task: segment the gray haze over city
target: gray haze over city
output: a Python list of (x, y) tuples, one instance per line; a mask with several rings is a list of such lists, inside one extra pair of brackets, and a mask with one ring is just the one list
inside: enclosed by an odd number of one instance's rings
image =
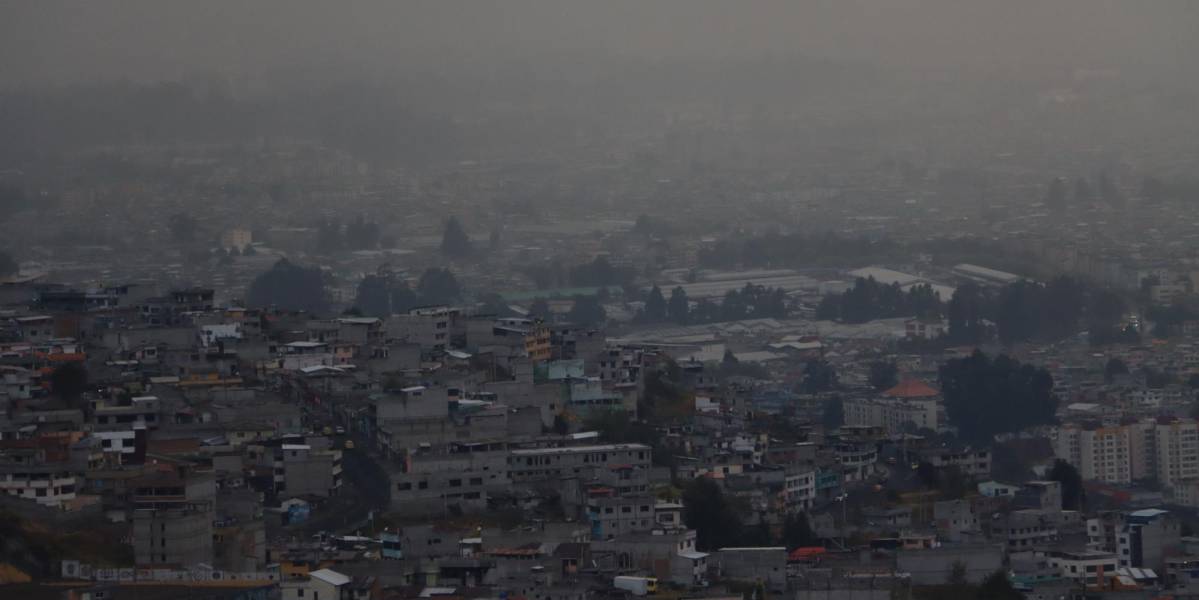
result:
[(0, 3), (0, 591), (0, 597), (286, 599), (526, 598), (544, 600), (627, 598), (1199, 598), (1199, 54), (1199, 3), (1185, 0), (813, 0), (201, 2), (47, 0)]

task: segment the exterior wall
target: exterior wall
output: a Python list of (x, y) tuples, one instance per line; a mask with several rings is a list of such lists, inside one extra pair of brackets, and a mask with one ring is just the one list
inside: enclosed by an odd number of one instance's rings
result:
[(76, 478), (68, 471), (46, 466), (31, 466), (7, 466), (0, 470), (0, 493), (15, 497), (35, 501), (42, 506), (58, 507), (64, 502), (76, 499)]
[(592, 524), (592, 539), (608, 539), (624, 533), (649, 531), (659, 526), (655, 521), (655, 499), (648, 494), (622, 497), (602, 497), (590, 499), (587, 504), (587, 515)]
[(910, 573), (913, 585), (930, 585), (943, 584), (953, 570), (955, 563), (963, 563), (966, 568), (965, 579), (971, 583), (979, 583), (988, 576), (1002, 569), (1005, 554), (1002, 546), (985, 545), (987, 546), (958, 546), (935, 549), (917, 550), (902, 550), (897, 553), (897, 570)]
[(771, 592), (782, 593), (786, 586), (786, 549), (782, 547), (764, 547), (762, 548), (723, 548), (718, 550), (712, 558), (715, 563), (714, 567), (719, 573), (721, 579), (725, 579), (752, 582), (763, 582)]
[(1050, 553), (1049, 558), (1050, 565), (1059, 571), (1061, 577), (1090, 585), (1095, 585), (1101, 572), (1108, 576), (1112, 576), (1117, 568), (1117, 560), (1114, 554), (1100, 552), (1090, 553)]
[(135, 557), (137, 566), (173, 565), (187, 567), (202, 563), (211, 565), (213, 561), (213, 512), (208, 507), (198, 507), (193, 509), (139, 510), (134, 511), (133, 530)]
[(508, 477), (506, 454), (487, 452), (464, 454), (459, 456), (441, 455), (430, 457), (418, 457), (411, 461), (409, 472), (395, 472), (390, 475), (391, 505), (394, 509), (417, 514), (442, 514), (452, 505), (466, 511), (486, 510), (489, 494), (508, 489), (511, 483)]
[(327, 450), (318, 452), (305, 452), (294, 457), (285, 452), (282, 458), (284, 488), (287, 496), (313, 495), (323, 497), (337, 495), (341, 486), (341, 450)]
[(811, 508), (815, 500), (816, 494), (815, 480), (816, 474), (815, 470), (803, 470), (798, 472), (789, 473), (785, 476), (782, 497), (783, 504), (788, 512), (802, 511)]
[(1156, 429), (1156, 462), (1158, 482), (1165, 487), (1172, 487), (1183, 481), (1199, 478), (1199, 424), (1194, 421), (1179, 421), (1172, 423), (1158, 425)]
[(651, 447), (640, 444), (615, 444), (613, 445), (587, 446), (511, 451), (508, 461), (510, 477), (514, 483), (530, 481), (550, 480), (580, 474), (584, 469), (607, 468), (617, 465), (631, 465), (637, 468), (649, 468), (651, 463)]

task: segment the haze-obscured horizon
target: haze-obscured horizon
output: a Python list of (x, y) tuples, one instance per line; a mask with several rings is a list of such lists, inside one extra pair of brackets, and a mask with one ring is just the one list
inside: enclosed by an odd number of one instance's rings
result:
[(640, 2), (370, 2), (338, 3), (299, 1), (169, 3), (141, 0), (121, 2), (75, 2), (51, 0), (0, 6), (4, 32), (0, 46), (0, 85), (89, 82), (178, 80), (201, 75), (253, 81), (362, 77), (384, 81), (407, 70), (479, 69), (516, 62), (535, 69), (550, 68), (569, 78), (572, 65), (583, 69), (591, 58), (654, 60), (727, 60), (807, 58), (857, 62), (887, 68), (941, 69), (959, 67), (1031, 74), (1046, 69), (1119, 69), (1124, 77), (1153, 80), (1174, 79), (1189, 86), (1196, 69), (1193, 57), (1199, 53), (1199, 3), (1169, 0), (1141, 3), (1102, 0), (963, 2), (944, 0), (851, 0), (726, 2), (707, 0)]

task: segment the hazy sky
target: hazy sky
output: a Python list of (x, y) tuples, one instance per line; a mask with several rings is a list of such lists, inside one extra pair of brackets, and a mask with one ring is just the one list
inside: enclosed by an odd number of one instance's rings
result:
[(406, 1), (220, 0), (187, 1), (153, 0), (36, 0), (25, 2), (0, 2), (0, 81), (4, 84), (110, 79), (176, 79), (202, 70), (251, 78), (277, 69), (364, 73), (376, 76), (407, 67), (436, 68), (450, 60), (515, 61), (567, 51), (649, 57), (736, 57), (793, 54), (937, 68), (949, 65), (995, 66), (1007, 69), (1039, 65), (1103, 67), (1195, 73), (1194, 57), (1199, 55), (1199, 2), (1188, 0), (691, 0)]

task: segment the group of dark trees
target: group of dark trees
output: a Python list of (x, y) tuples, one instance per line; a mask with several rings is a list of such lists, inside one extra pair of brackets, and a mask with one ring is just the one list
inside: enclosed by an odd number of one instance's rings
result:
[(19, 271), (19, 266), (9, 253), (0, 251), (0, 278), (9, 276), (15, 274)]
[(328, 311), (329, 303), (325, 288), (325, 276), (319, 267), (306, 267), (293, 263), (286, 259), (280, 259), (271, 269), (260, 275), (251, 283), (246, 295), (246, 302), (249, 307), (261, 308), (274, 307), (285, 310), (301, 310), (314, 313), (322, 313)]
[(645, 305), (638, 317), (642, 322), (663, 322), (668, 321), (683, 325), (690, 324), (721, 322), (760, 318), (785, 318), (788, 312), (785, 292), (780, 288), (773, 288), (747, 283), (742, 289), (728, 290), (718, 305), (705, 297), (693, 306), (684, 289), (680, 286), (673, 289), (668, 301), (658, 286), (653, 286), (645, 297)]
[(440, 248), (442, 253), (447, 256), (453, 258), (463, 258), (471, 254), (473, 248), (470, 240), (457, 217), (451, 216), (447, 221), (444, 230)]
[(804, 374), (800, 387), (803, 393), (813, 394), (834, 390), (838, 385), (838, 376), (834, 367), (827, 360), (814, 358), (807, 361), (805, 365)]
[(1085, 490), (1081, 476), (1075, 467), (1069, 463), (1057, 458), (1049, 474), (1049, 479), (1061, 483), (1062, 491), (1062, 508), (1066, 510), (1075, 510), (1082, 511), (1085, 507)]
[(696, 530), (696, 544), (698, 549), (708, 551), (724, 547), (747, 546), (759, 547), (772, 545), (781, 542), (789, 551), (801, 547), (821, 545), (821, 541), (813, 531), (804, 512), (790, 514), (785, 517), (780, 539), (773, 534), (768, 526), (762, 523), (747, 526), (742, 516), (747, 511), (737, 500), (726, 496), (718, 483), (706, 477), (700, 477), (688, 481), (681, 494), (684, 507), (684, 521), (687, 526)]
[(593, 261), (568, 268), (559, 261), (555, 260), (544, 264), (526, 266), (522, 270), (534, 283), (538, 289), (549, 289), (563, 287), (610, 287), (617, 286), (626, 287), (631, 285), (636, 275), (635, 269), (629, 267), (612, 265), (606, 256), (598, 256)]
[(913, 586), (911, 596), (915, 600), (1023, 600), (1024, 594), (1014, 588), (1006, 571), (1000, 570), (988, 575), (978, 584), (969, 583), (967, 564), (963, 562), (956, 562), (952, 566), (944, 584)]
[(573, 299), (573, 304), (567, 315), (567, 320), (572, 323), (587, 327), (594, 327), (603, 324), (606, 319), (606, 312), (598, 296), (594, 295), (575, 295)]
[(869, 364), (869, 384), (877, 391), (883, 391), (891, 388), (898, 384), (898, 367), (894, 361), (875, 361)]
[(853, 287), (843, 293), (826, 295), (815, 312), (818, 319), (835, 320), (850, 323), (862, 323), (881, 318), (908, 317), (927, 317), (940, 316), (944, 306), (939, 295), (927, 284), (916, 285), (905, 291), (897, 284), (882, 284), (871, 278), (857, 278)]
[(949, 341), (953, 343), (970, 344), (982, 342), (992, 334), (987, 322), (994, 323), (994, 334), (1005, 344), (1030, 341), (1055, 341), (1086, 329), (1095, 345), (1137, 338), (1137, 330), (1125, 328), (1121, 322), (1127, 306), (1123, 298), (1109, 290), (1089, 287), (1069, 277), (1060, 276), (1045, 284), (1022, 280), (995, 290), (985, 290), (974, 284), (966, 284), (958, 288), (946, 307)]
[(31, 197), (22, 186), (15, 183), (0, 181), (0, 214), (7, 215), (33, 208), (36, 204)]
[(365, 276), (358, 286), (354, 307), (364, 315), (381, 317), (402, 313), (419, 306), (445, 305), (457, 303), (462, 297), (462, 290), (456, 278), (449, 269), (429, 268), (422, 275), (414, 291), (405, 280), (389, 272), (385, 271)]
[(1100, 173), (1095, 182), (1085, 177), (1078, 177), (1071, 182), (1067, 179), (1059, 177), (1052, 180), (1047, 185), (1044, 201), (1046, 206), (1055, 211), (1062, 211), (1071, 204), (1080, 207), (1086, 207), (1095, 203), (1104, 203), (1120, 209), (1126, 205), (1126, 199), (1124, 194), (1106, 173)]
[(840, 264), (870, 264), (894, 255), (900, 250), (899, 245), (892, 241), (845, 237), (831, 234), (815, 235), (797, 234), (772, 234), (742, 239), (726, 239), (700, 249), (697, 256), (700, 267), (725, 269), (743, 267), (810, 267), (814, 265), (832, 265), (834, 261)]
[(980, 351), (975, 351), (970, 357), (951, 360), (941, 366), (939, 373), (940, 384), (949, 421), (958, 428), (958, 437), (973, 443), (989, 443), (996, 434), (1018, 431), (1031, 426), (1053, 424), (1059, 399), (1053, 392), (1053, 377), (1044, 369), (1021, 363), (1005, 355), (992, 358)]
[(1154, 324), (1150, 334), (1158, 338), (1167, 338), (1177, 335), (1185, 322), (1199, 318), (1199, 310), (1190, 304), (1181, 301), (1165, 306), (1151, 306), (1146, 312), (1146, 318)]
[(188, 213), (176, 213), (168, 218), (167, 227), (174, 241), (181, 243), (189, 243), (196, 240), (200, 228), (196, 219)]
[(373, 221), (367, 221), (362, 215), (344, 225), (337, 220), (325, 221), (319, 225), (316, 246), (316, 252), (326, 255), (333, 254), (344, 251), (373, 250), (381, 247), (392, 247), (396, 244), (394, 238), (382, 236), (379, 224)]

